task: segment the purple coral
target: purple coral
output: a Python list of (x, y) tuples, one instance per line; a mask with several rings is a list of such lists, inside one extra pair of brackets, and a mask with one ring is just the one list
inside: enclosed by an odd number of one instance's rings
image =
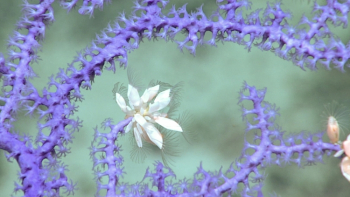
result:
[[(123, 175), (123, 163), (116, 159), (108, 161), (107, 158), (111, 158), (110, 154), (117, 153), (116, 158), (120, 157), (120, 151), (115, 144), (119, 135), (125, 131), (122, 129), (130, 120), (130, 118), (114, 126), (108, 119), (104, 124), (112, 131), (107, 134), (102, 134), (96, 131), (101, 139), (98, 147), (92, 147), (92, 153), (105, 152), (103, 159), (98, 159), (94, 155), (94, 167), (101, 165), (106, 165), (110, 167), (104, 172), (97, 172), (97, 181), (104, 176), (108, 176), (110, 181), (105, 185), (99, 184), (98, 189), (107, 189), (107, 196), (114, 196), (121, 191), (120, 196), (220, 196), (226, 193), (230, 195), (237, 192), (238, 184), (243, 182), (244, 188), (241, 192), (241, 196), (262, 196), (261, 186), (265, 177), (263, 171), (266, 167), (274, 164), (279, 165), (287, 163), (294, 163), (300, 166), (311, 165), (317, 162), (322, 162), (323, 155), (329, 155), (334, 151), (338, 151), (341, 147), (328, 143), (322, 141), (323, 132), (312, 134), (301, 133), (296, 135), (285, 136), (274, 122), (279, 110), (274, 106), (264, 101), (266, 89), (259, 90), (245, 83), (240, 94), (240, 102), (249, 101), (253, 103), (253, 109), (247, 109), (242, 106), (242, 114), (247, 123), (247, 127), (246, 132), (256, 129), (261, 132), (255, 134), (255, 140), (259, 143), (252, 144), (246, 141), (240, 158), (235, 162), (226, 170), (221, 169), (216, 172), (206, 171), (201, 164), (191, 180), (185, 182), (181, 180), (177, 183), (175, 179), (175, 175), (169, 167), (164, 167), (161, 162), (155, 162), (155, 172), (146, 171), (144, 179), (150, 179), (152, 184), (150, 186), (147, 182), (134, 185), (119, 184), (120, 188), (115, 191), (115, 184)], [(248, 154), (247, 149), (254, 149), (254, 154)], [(248, 121), (248, 116), (252, 116), (252, 121)], [(158, 190), (150, 190), (155, 186)], [(120, 173), (115, 173), (119, 171), (114, 169), (119, 169)], [(243, 94), (248, 90), (248, 94)], [(308, 155), (304, 154), (308, 151)], [(254, 176), (250, 176), (253, 172)], [(274, 145), (277, 143), (281, 145)]]
[[(82, 89), (91, 89), (94, 77), (102, 74), (102, 68), (116, 72), (115, 60), (126, 67), (128, 62), (128, 52), (138, 48), (142, 38), (159, 38), (176, 41), (181, 51), (184, 47), (194, 55), (199, 44), (207, 44), (215, 46), (216, 41), (229, 41), (245, 45), (249, 51), (253, 44), (263, 50), (272, 50), (279, 56), (292, 62), (302, 68), (316, 69), (316, 62), (323, 63), (328, 70), (331, 63), (339, 70), (344, 71), (349, 54), (348, 46), (335, 37), (328, 27), (327, 19), (337, 25), (347, 25), (347, 17), (350, 2), (340, 3), (329, 0), (326, 6), (314, 5), (315, 14), (313, 19), (302, 18), (301, 23), (308, 25), (308, 31), (290, 26), (287, 21), (291, 14), (282, 10), (279, 3), (268, 5), (262, 16), (257, 10), (245, 18), (240, 11), (250, 6), (249, 1), (235, 1), (219, 2), (219, 10), (211, 18), (218, 17), (218, 22), (206, 16), (200, 8), (196, 12), (188, 14), (185, 5), (179, 9), (172, 7), (166, 16), (162, 11), (168, 2), (159, 0), (135, 2), (134, 12), (141, 11), (141, 14), (127, 17), (122, 13), (115, 25), (107, 27), (85, 51), (79, 54), (73, 62), (65, 70), (61, 68), (55, 78), (51, 76), (48, 87), (40, 91), (29, 82), (35, 75), (30, 63), (38, 61), (38, 50), (44, 38), (47, 25), (54, 22), (52, 1), (42, 1), (38, 4), (31, 4), (25, 0), (23, 6), (24, 14), (17, 24), (17, 30), (27, 30), (27, 34), (16, 30), (8, 41), (9, 53), (7, 60), (0, 56), (0, 70), (3, 88), (0, 100), (4, 103), (0, 108), (0, 148), (6, 151), (8, 160), (16, 160), (21, 170), (19, 174), (20, 182), (16, 184), (15, 191), (23, 191), (26, 196), (44, 196), (67, 195), (74, 193), (75, 184), (66, 177), (67, 166), (59, 160), (70, 152), (67, 145), (73, 141), (73, 135), (82, 125), (82, 121), (72, 115), (77, 109), (76, 101), (83, 101)], [(245, 143), (241, 158), (229, 168), (228, 173), (234, 173), (232, 177), (220, 170), (216, 172), (208, 172), (200, 165), (193, 179), (180, 181), (169, 180), (165, 178), (173, 175), (172, 171), (157, 161), (155, 172), (146, 171), (145, 179), (150, 178), (158, 191), (145, 183), (129, 184), (117, 184), (123, 175), (122, 158), (119, 154), (120, 149), (114, 143), (122, 129), (125, 120), (116, 126), (111, 123), (105, 122), (112, 132), (108, 135), (100, 135), (96, 130), (95, 140), (103, 139), (100, 143), (103, 147), (92, 147), (92, 155), (101, 151), (106, 153), (105, 159), (94, 158), (94, 166), (101, 164), (109, 165), (109, 169), (101, 173), (96, 170), (96, 180), (105, 175), (110, 178), (110, 184), (98, 184), (98, 190), (106, 189), (109, 196), (114, 196), (115, 192), (123, 196), (128, 193), (135, 196), (139, 195), (160, 196), (165, 194), (182, 196), (201, 195), (219, 195), (225, 192), (233, 193), (240, 182), (244, 184), (243, 196), (253, 195), (262, 196), (261, 183), (251, 185), (247, 176), (254, 171), (253, 183), (264, 179), (263, 173), (258, 170), (258, 166), (263, 167), (267, 165), (293, 162), (301, 166), (303, 162), (311, 164), (321, 160), (323, 155), (328, 151), (340, 150), (337, 146), (322, 142), (320, 134), (307, 135), (301, 134), (285, 138), (271, 120), (278, 114), (274, 105), (263, 103), (265, 92), (246, 85), (243, 86), (250, 91), (248, 95), (241, 94), (241, 99), (252, 101), (253, 109), (243, 109), (243, 116), (256, 115), (253, 122), (247, 121), (247, 130), (257, 129), (262, 132), (256, 135), (257, 144)], [(34, 141), (30, 136), (16, 133), (13, 129), (13, 124), (20, 109), (24, 109), (28, 115), (39, 114), (38, 131)], [(82, 14), (92, 14), (95, 7), (100, 9), (105, 1), (83, 1), (83, 6), (78, 10)], [(68, 10), (72, 9), (78, 1), (61, 1), (61, 5)], [(176, 40), (176, 35), (185, 33), (185, 40)], [(213, 34), (207, 42), (204, 38), (206, 31)], [(255, 152), (250, 155), (244, 151), (249, 148)], [(243, 40), (246, 35), (251, 36), (248, 41)], [(272, 145), (275, 140), (279, 141), (280, 145)], [(310, 152), (305, 159), (305, 151)], [(298, 153), (298, 157), (293, 157), (293, 153)], [(296, 143), (298, 138), (302, 143)], [(270, 157), (273, 152), (276, 157)], [(275, 49), (273, 43), (278, 45)], [(328, 37), (328, 42), (323, 38)], [(314, 39), (314, 44), (309, 43)]]

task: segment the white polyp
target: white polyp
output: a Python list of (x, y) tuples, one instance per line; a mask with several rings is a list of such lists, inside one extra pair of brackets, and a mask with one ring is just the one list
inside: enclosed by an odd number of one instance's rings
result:
[(161, 100), (158, 100), (157, 103), (159, 104), (158, 109), (157, 111), (163, 109), (164, 108), (170, 103), (171, 99), (170, 97), (166, 98), (165, 98)]
[(168, 98), (164, 98), (160, 100), (160, 99), (156, 101), (152, 104), (149, 105), (149, 113), (152, 114), (152, 113), (160, 110), (164, 108), (170, 103), (171, 99), (169, 96)]
[(153, 113), (152, 114), (153, 118), (155, 118), (161, 115), (161, 113), (157, 111)]
[(147, 123), (143, 128), (145, 129), (148, 136), (151, 141), (161, 149), (162, 149), (163, 139), (161, 134), (158, 130), (153, 124)]
[(134, 127), (134, 134), (136, 142), (139, 148), (140, 147), (141, 149), (142, 145), (142, 142), (140, 134), (137, 127)]
[(167, 129), (171, 130), (178, 131), (182, 132), (183, 131), (180, 125), (176, 122), (174, 120), (162, 117), (157, 117), (156, 119), (155, 117), (155, 122)]
[(133, 121), (129, 121), (131, 122), (126, 126), (125, 131), (125, 133), (128, 133), (131, 129), (133, 125), (134, 122)]
[(134, 117), (137, 123), (141, 125), (140, 126), (144, 127), (144, 126), (147, 122), (145, 118), (139, 114), (135, 114)]
[(129, 100), (129, 104), (132, 111), (133, 110), (135, 109), (132, 102)]
[(156, 94), (157, 96), (157, 94), (159, 90), (159, 85), (157, 85), (153, 87), (147, 89), (149, 94), (149, 98), (147, 102), (148, 102), (152, 99), (153, 99)]
[(129, 113), (133, 113), (133, 111), (134, 109), (128, 106), (127, 107), (127, 112)]
[(128, 90), (128, 96), (130, 103), (131, 104), (135, 107), (134, 108), (139, 106), (140, 104), (140, 97), (137, 89), (131, 85), (129, 83)]
[(141, 101), (142, 99), (143, 103), (147, 103), (149, 99), (149, 95), (150, 97), (149, 92), (147, 88), (141, 97)]
[(334, 157), (340, 157), (344, 152), (344, 150), (341, 150), (337, 151), (334, 155)]
[(165, 99), (169, 98), (170, 90), (171, 89), (167, 89), (167, 90), (160, 92), (155, 99), (154, 102), (158, 102), (164, 99)]
[(141, 107), (140, 110), (140, 114), (142, 114), (143, 115), (145, 111), (144, 107)]
[(116, 93), (116, 101), (119, 106), (122, 110), (122, 111), (126, 113), (127, 112), (127, 108), (126, 103), (123, 97), (118, 93)]
[(331, 115), (328, 119), (328, 126), (330, 130), (335, 131), (339, 130), (339, 126), (337, 120), (332, 116)]
[[(160, 86), (159, 85), (146, 89), (141, 98), (136, 88), (129, 84), (127, 94), (130, 106), (126, 106), (126, 102), (120, 94), (116, 93), (116, 100), (119, 106), (126, 115), (126, 118), (133, 117), (132, 121), (125, 127), (125, 133), (128, 133), (132, 128), (134, 133), (135, 139), (138, 147), (142, 147), (142, 138), (147, 141), (158, 146), (161, 150), (163, 146), (163, 136), (155, 126), (153, 123), (157, 123), (163, 127), (167, 129), (181, 132), (183, 131), (180, 125), (175, 121), (164, 117), (167, 117), (167, 114), (158, 111), (164, 108), (169, 104), (171, 100), (170, 93), (170, 89), (161, 92), (157, 95)], [(156, 96), (154, 102), (149, 104), (149, 102)]]
[(142, 136), (144, 132), (143, 131), (142, 127), (138, 124), (136, 124), (136, 126), (138, 129), (140, 136)]
[(329, 116), (327, 126), (327, 134), (332, 144), (333, 143), (337, 143), (339, 139), (339, 125), (337, 121), (333, 116)]
[(149, 122), (154, 122), (153, 119), (148, 116), (144, 116), (145, 119)]
[(152, 103), (154, 104), (150, 104), (149, 107), (148, 113), (151, 114), (157, 111), (158, 111), (159, 105), (159, 103)]

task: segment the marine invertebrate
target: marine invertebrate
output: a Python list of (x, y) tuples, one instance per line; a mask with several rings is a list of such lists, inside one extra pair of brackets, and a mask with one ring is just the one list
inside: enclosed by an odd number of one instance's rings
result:
[[(142, 146), (142, 138), (146, 141), (154, 144), (162, 150), (163, 144), (163, 138), (161, 134), (158, 130), (152, 123), (157, 123), (167, 129), (181, 132), (183, 131), (180, 125), (172, 119), (166, 118), (167, 114), (162, 114), (158, 111), (166, 107), (170, 102), (171, 99), (170, 94), (170, 89), (163, 91), (158, 94), (159, 84), (153, 87), (147, 88), (141, 97), (140, 97), (137, 89), (129, 84), (128, 87), (128, 96), (130, 107), (126, 105), (124, 98), (118, 93), (116, 93), (116, 101), (124, 113), (126, 113), (126, 118), (133, 117), (131, 121), (125, 129), (125, 133), (129, 132), (132, 129), (134, 132), (134, 136), (138, 146), (141, 148)], [(152, 101), (155, 96), (153, 103), (147, 104)]]
[[(132, 159), (136, 161), (143, 161), (145, 158), (147, 150), (141, 150), (144, 149), (145, 142), (155, 145), (161, 150), (163, 161), (167, 166), (168, 163), (164, 154), (176, 156), (176, 151), (172, 149), (170, 140), (176, 140), (176, 138), (171, 132), (175, 131), (183, 133), (183, 129), (177, 121), (173, 120), (174, 116), (174, 113), (179, 106), (179, 91), (181, 86), (181, 82), (173, 86), (162, 82), (158, 82), (150, 87), (145, 89), (144, 93), (140, 96), (137, 88), (130, 84), (128, 84), (127, 93), (127, 101), (125, 100), (121, 94), (126, 88), (122, 85), (116, 84), (114, 90), (116, 101), (122, 111), (126, 114), (125, 119), (132, 118), (130, 122), (125, 129), (125, 133), (128, 133), (131, 129), (133, 132), (133, 136), (136, 142), (137, 147), (135, 147), (132, 153)], [(178, 117), (177, 119), (185, 124), (186, 119)], [(156, 124), (161, 126), (162, 128), (156, 127)], [(178, 146), (175, 141), (173, 146)], [(127, 102), (128, 102), (131, 106), (127, 106)], [(166, 89), (161, 91), (160, 90), (166, 88)]]
[(344, 130), (348, 130), (349, 126), (347, 118), (350, 116), (349, 111), (345, 106), (338, 103), (334, 101), (332, 101), (332, 102), (325, 105), (325, 110), (322, 115), (323, 119), (327, 119), (327, 133), (329, 140), (330, 138), (331, 143), (339, 143), (339, 138), (340, 132), (344, 132)]
[[(38, 52), (48, 24), (54, 22), (52, 0), (44, 0), (35, 4), (25, 1), (23, 15), (17, 25), (17, 29), (9, 40), (9, 54), (7, 60), (0, 56), (0, 67), (3, 89), (0, 99), (3, 103), (0, 107), (0, 148), (6, 152), (8, 160), (15, 160), (20, 167), (19, 180), (15, 187), (15, 191), (21, 191), (26, 196), (55, 196), (72, 194), (76, 185), (67, 179), (67, 165), (62, 163), (61, 159), (70, 152), (68, 146), (73, 140), (74, 133), (82, 126), (81, 120), (73, 116), (77, 109), (76, 102), (83, 101), (83, 90), (92, 89), (92, 80), (97, 76), (102, 75), (102, 69), (116, 71), (115, 61), (126, 68), (128, 61), (128, 52), (138, 48), (142, 39), (146, 38), (150, 39), (155, 38), (175, 41), (181, 49), (186, 49), (194, 55), (199, 44), (216, 45), (217, 41), (238, 43), (245, 46), (249, 51), (254, 45), (263, 50), (271, 50), (280, 57), (293, 63), (303, 69), (316, 70), (317, 63), (321, 63), (329, 70), (332, 66), (344, 72), (349, 55), (349, 46), (338, 39), (329, 28), (327, 20), (337, 25), (347, 26), (347, 15), (349, 11), (349, 1), (340, 2), (328, 0), (326, 5), (314, 4), (314, 15), (312, 19), (302, 17), (300, 24), (307, 26), (307, 30), (289, 25), (290, 13), (282, 10), (280, 2), (267, 6), (264, 12), (257, 10), (245, 17), (241, 11), (250, 7), (249, 1), (218, 1), (218, 11), (213, 14), (211, 18), (204, 14), (201, 8), (189, 15), (185, 6), (178, 9), (172, 7), (168, 13), (164, 14), (167, 1), (159, 0), (147, 0), (135, 2), (134, 13), (130, 18), (122, 14), (114, 25), (109, 25), (86, 50), (80, 53), (66, 69), (60, 69), (55, 77), (50, 78), (48, 87), (41, 90), (31, 84), (30, 80), (35, 74), (31, 66), (33, 62), (39, 61)], [(93, 159), (98, 191), (106, 190), (106, 196), (126, 195), (141, 196), (180, 196), (203, 195), (212, 196), (236, 192), (239, 183), (243, 183), (242, 196), (254, 195), (262, 196), (262, 183), (252, 184), (263, 180), (264, 176), (260, 168), (281, 162), (310, 165), (322, 160), (323, 155), (340, 149), (339, 145), (322, 142), (322, 134), (318, 133), (307, 135), (302, 133), (286, 137), (274, 123), (278, 111), (274, 105), (263, 102), (266, 91), (244, 84), (244, 90), (249, 92), (248, 96), (241, 91), (240, 99), (251, 102), (252, 108), (242, 107), (243, 116), (249, 131), (256, 129), (260, 132), (255, 135), (256, 143), (245, 142), (242, 155), (225, 173), (221, 170), (209, 172), (201, 165), (191, 181), (186, 179), (176, 182), (168, 179), (175, 174), (160, 162), (155, 163), (155, 172), (146, 171), (145, 179), (151, 179), (152, 186), (145, 183), (128, 184), (119, 182), (125, 173), (123, 165), (124, 159), (120, 154), (121, 148), (115, 143), (125, 126), (129, 124), (132, 118), (128, 118), (115, 126), (109, 118), (103, 122), (103, 127), (111, 132), (104, 134), (95, 129), (94, 143), (91, 148), (91, 155)], [(38, 115), (38, 132), (34, 141), (28, 134), (20, 134), (14, 131), (13, 127), (18, 109), (24, 109), (28, 115)], [(94, 8), (101, 7), (105, 1), (84, 1), (79, 13), (92, 14)], [(61, 1), (62, 6), (68, 10), (72, 9), (78, 1)], [(205, 34), (211, 32), (209, 40), (205, 40)], [(181, 34), (185, 35), (183, 39), (175, 37)], [(253, 122), (245, 118), (252, 115)], [(107, 176), (108, 183), (101, 182)], [(249, 180), (252, 173), (256, 175)], [(96, 157), (100, 152), (102, 157)]]

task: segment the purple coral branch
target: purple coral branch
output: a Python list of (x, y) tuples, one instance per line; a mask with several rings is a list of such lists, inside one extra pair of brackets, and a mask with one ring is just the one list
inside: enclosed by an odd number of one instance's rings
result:
[[(68, 182), (65, 174), (66, 166), (59, 161), (60, 157), (69, 153), (68, 143), (72, 141), (72, 136), (81, 126), (81, 120), (71, 118), (77, 108), (73, 102), (84, 100), (80, 88), (91, 89), (91, 81), (96, 75), (100, 75), (105, 63), (111, 64), (104, 69), (115, 71), (115, 60), (126, 67), (128, 61), (127, 52), (138, 48), (140, 41), (144, 38), (159, 38), (176, 41), (180, 49), (186, 48), (194, 55), (198, 44), (208, 44), (214, 46), (217, 41), (227, 41), (245, 45), (249, 50), (253, 44), (263, 50), (272, 50), (279, 56), (294, 63), (302, 68), (316, 69), (316, 62), (324, 64), (330, 70), (330, 64), (334, 64), (337, 69), (344, 71), (344, 66), (349, 57), (349, 45), (345, 45), (330, 32), (326, 21), (330, 21), (335, 25), (347, 26), (347, 15), (349, 11), (350, 1), (342, 3), (328, 0), (327, 5), (321, 6), (315, 3), (314, 8), (314, 19), (301, 18), (300, 24), (306, 24), (310, 30), (300, 29), (287, 24), (291, 14), (282, 10), (279, 2), (267, 7), (261, 17), (259, 9), (244, 18), (241, 11), (243, 7), (250, 9), (250, 2), (229, 0), (225, 4), (219, 4), (219, 10), (208, 18), (199, 7), (196, 13), (188, 14), (185, 5), (177, 10), (173, 6), (166, 16), (161, 13), (168, 2), (161, 0), (145, 0), (140, 3), (135, 1), (134, 13), (129, 19), (124, 14), (120, 14), (119, 21), (125, 24), (122, 28), (117, 21), (113, 27), (109, 26), (84, 52), (79, 54), (66, 70), (61, 69), (55, 78), (51, 77), (48, 88), (55, 85), (56, 91), (50, 92), (45, 88), (40, 96), (39, 91), (27, 80), (35, 76), (30, 64), (38, 60), (37, 52), (44, 37), (47, 24), (54, 22), (52, 0), (43, 0), (38, 4), (23, 3), (24, 14), (16, 28), (29, 30), (25, 35), (16, 30), (9, 40), (9, 58), (6, 60), (0, 55), (0, 75), (3, 80), (3, 89), (0, 98), (5, 104), (0, 107), (0, 148), (8, 152), (7, 158), (16, 160), (21, 170), (20, 177), (21, 183), (16, 185), (15, 191), (22, 190), (26, 196), (60, 195), (62, 186), (67, 194), (72, 193), (76, 185)], [(282, 132), (275, 127), (272, 120), (277, 114), (277, 110), (271, 105), (266, 103), (262, 104), (265, 92), (246, 85), (250, 93), (247, 97), (241, 92), (241, 99), (253, 101), (254, 108), (249, 110), (243, 108), (243, 117), (254, 114), (257, 124), (252, 124), (247, 121), (247, 131), (258, 128), (262, 133), (255, 138), (261, 142), (257, 145), (246, 142), (241, 159), (246, 161), (236, 161), (237, 171), (232, 167), (227, 171), (236, 174), (230, 178), (223, 172), (209, 173), (200, 166), (191, 184), (186, 179), (177, 183), (165, 182), (166, 177), (174, 175), (170, 169), (157, 162), (155, 173), (147, 172), (145, 178), (153, 178), (153, 186), (157, 187), (158, 191), (151, 191), (145, 183), (132, 185), (120, 184), (114, 188), (123, 173), (122, 166), (122, 156), (113, 154), (119, 151), (119, 147), (109, 143), (116, 140), (127, 120), (112, 128), (112, 133), (100, 144), (109, 145), (101, 149), (93, 149), (92, 155), (103, 150), (108, 156), (103, 160), (94, 158), (94, 166), (101, 164), (108, 164), (108, 170), (101, 174), (97, 174), (97, 179), (106, 175), (110, 181), (109, 185), (98, 184), (98, 190), (107, 188), (107, 195), (112, 196), (120, 192), (121, 197), (129, 193), (136, 195), (154, 196), (175, 195), (181, 196), (202, 195), (219, 195), (225, 192), (234, 192), (239, 181), (246, 185), (242, 195), (247, 196), (253, 191), (261, 196), (261, 183), (251, 188), (247, 177), (251, 172), (255, 173), (254, 182), (264, 178), (257, 169), (271, 163), (280, 164), (280, 160), (301, 164), (306, 151), (310, 153), (305, 162), (311, 164), (321, 160), (326, 151), (339, 151), (338, 146), (322, 142), (321, 138), (322, 134), (315, 134), (307, 136), (300, 135), (284, 138)], [(37, 111), (45, 123), (38, 123), (39, 132), (34, 143), (29, 136), (21, 136), (12, 131), (12, 124), (15, 120), (15, 114), (21, 108), (25, 108), (29, 115)], [(94, 9), (102, 7), (105, 1), (93, 1), (85, 0), (78, 13), (92, 15)], [(61, 5), (69, 11), (76, 5), (77, 1), (61, 1)], [(181, 41), (175, 40), (175, 35), (186, 31), (186, 38)], [(211, 40), (205, 41), (204, 36), (207, 31), (212, 33)], [(256, 151), (251, 155), (243, 153), (249, 148)], [(272, 140), (278, 140), (281, 145), (272, 145)], [(49, 136), (43, 133), (44, 128), (50, 130)], [(246, 35), (250, 36), (249, 41), (243, 41)], [(277, 49), (272, 47), (272, 43), (278, 43)], [(80, 63), (80, 70), (75, 67), (76, 63)], [(298, 137), (303, 143), (296, 144)], [(291, 157), (295, 153), (300, 155), (296, 158)], [(225, 16), (220, 15), (220, 11), (225, 11)], [(275, 154), (277, 158), (272, 158), (270, 154)], [(138, 17), (135, 12), (142, 11)], [(329, 42), (324, 41), (327, 35)], [(45, 110), (38, 106), (46, 106)], [(98, 134), (96, 138), (104, 137)], [(53, 177), (51, 172), (57, 172)], [(10, 91), (4, 87), (11, 87)], [(213, 21), (216, 16), (218, 21)], [(92, 57), (89, 62), (87, 57)], [(162, 172), (165, 168), (167, 173)], [(317, 141), (312, 140), (317, 137)]]
[[(245, 83), (240, 95), (240, 102), (246, 101), (250, 101), (254, 104), (252, 109), (247, 109), (243, 108), (243, 117), (253, 116), (254, 125), (247, 120), (247, 128), (246, 133), (256, 128), (261, 133), (255, 135), (255, 140), (259, 140), (259, 143), (253, 144), (245, 142), (241, 157), (223, 173), (221, 168), (218, 172), (211, 172), (207, 171), (200, 165), (192, 180), (185, 182), (181, 180), (176, 183), (176, 176), (169, 167), (165, 167), (161, 162), (155, 162), (155, 172), (151, 172), (147, 169), (144, 179), (150, 179), (152, 184), (151, 186), (146, 182), (141, 184), (139, 183), (129, 185), (117, 182), (123, 177), (123, 159), (120, 154), (121, 150), (119, 146), (115, 144), (119, 135), (124, 133), (123, 127), (129, 123), (130, 118), (121, 122), (116, 125), (111, 124), (111, 120), (107, 119), (102, 126), (109, 128), (112, 132), (104, 134), (95, 130), (97, 138), (100, 142), (97, 144), (103, 148), (91, 147), (95, 168), (99, 165), (108, 165), (108, 169), (104, 172), (97, 172), (98, 188), (97, 195), (102, 188), (107, 190), (107, 196), (154, 196), (176, 196), (180, 197), (195, 196), (220, 196), (226, 193), (231, 194), (237, 192), (238, 184), (243, 183), (244, 187), (241, 192), (242, 196), (263, 196), (261, 189), (262, 187), (262, 182), (265, 178), (261, 170), (272, 164), (281, 165), (281, 162), (288, 163), (293, 162), (300, 166), (305, 165), (311, 165), (317, 162), (322, 162), (322, 158), (326, 153), (329, 155), (334, 151), (340, 150), (339, 145), (330, 144), (322, 141), (323, 132), (319, 133), (306, 135), (302, 133), (285, 137), (274, 122), (279, 110), (274, 106), (264, 101), (266, 89), (258, 90), (256, 88)], [(104, 176), (109, 176), (109, 182), (104, 185), (99, 181)], [(99, 159), (94, 155), (99, 152), (105, 152), (105, 157)], [(250, 154), (245, 150), (253, 149), (254, 153)], [(254, 174), (250, 181), (248, 178), (253, 172)], [(248, 95), (244, 95), (245, 91), (249, 91)], [(151, 190), (152, 186), (158, 190)], [(298, 156), (292, 156), (298, 152)], [(279, 142), (281, 145), (274, 145)], [(308, 156), (304, 153), (308, 151)], [(114, 188), (117, 184), (117, 190)]]

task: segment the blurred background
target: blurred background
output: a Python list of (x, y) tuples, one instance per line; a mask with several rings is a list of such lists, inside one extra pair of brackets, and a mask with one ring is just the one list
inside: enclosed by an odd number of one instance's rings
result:
[[(174, 42), (161, 40), (151, 41), (144, 39), (139, 48), (128, 54), (128, 64), (141, 73), (140, 79), (146, 86), (152, 79), (174, 84), (182, 80), (184, 84), (179, 112), (188, 111), (192, 116), (191, 127), (195, 129), (196, 139), (189, 144), (185, 142), (178, 144), (184, 151), (175, 159), (175, 163), (172, 167), (178, 179), (191, 178), (201, 162), (205, 170), (218, 171), (222, 166), (224, 172), (240, 154), (243, 146), (245, 123), (242, 121), (240, 107), (237, 103), (240, 90), (244, 81), (260, 89), (267, 87), (266, 101), (276, 104), (280, 109), (281, 116), (275, 120), (285, 133), (314, 132), (325, 130), (325, 119), (320, 116), (326, 104), (334, 100), (350, 108), (350, 88), (349, 69), (344, 73), (334, 69), (327, 71), (321, 65), (317, 71), (302, 70), (288, 61), (282, 60), (271, 52), (262, 51), (255, 47), (249, 52), (242, 46), (232, 43), (217, 43), (217, 47), (199, 46), (194, 57), (185, 49), (182, 53)], [(39, 55), (42, 60), (32, 66), (38, 77), (30, 81), (39, 89), (47, 86), (48, 78), (58, 72), (58, 68), (66, 68), (68, 63), (72, 62), (77, 53), (87, 47), (108, 24), (113, 22), (124, 11), (129, 16), (133, 5), (131, 0), (114, 0), (111, 4), (105, 5), (103, 10), (95, 10), (93, 17), (79, 15), (76, 8), (69, 13), (60, 7), (58, 2), (54, 2), (55, 22), (47, 28), (45, 38)], [(75, 196), (94, 196), (96, 189), (88, 148), (93, 140), (94, 127), (98, 126), (107, 118), (112, 118), (115, 123), (123, 119), (124, 115), (113, 98), (112, 90), (116, 82), (128, 83), (126, 69), (118, 68), (116, 73), (104, 71), (102, 76), (97, 76), (91, 90), (82, 90), (85, 101), (77, 103), (79, 110), (76, 114), (83, 122), (83, 127), (75, 135), (70, 154), (62, 159), (69, 167), (68, 177), (78, 182), (79, 190), (75, 192)], [(324, 156), (324, 163), (300, 168), (294, 164), (281, 167), (274, 165), (265, 169), (266, 178), (263, 189), (264, 195), (321, 197), (332, 196), (348, 196), (350, 189), (350, 183), (342, 176), (339, 166), (340, 159)], [(7, 41), (22, 13), (21, 0), (0, 1), (0, 51), (7, 57), (6, 47)], [(124, 166), (127, 173), (121, 181), (132, 183), (142, 180), (147, 166), (153, 168), (154, 160), (162, 160), (159, 152), (153, 151), (141, 165), (130, 160), (130, 142), (128, 137), (120, 137), (118, 143), (122, 145), (125, 161)], [(14, 183), (17, 179), (18, 166), (16, 162), (8, 163), (3, 153), (0, 157), (0, 196), (9, 196), (13, 193)], [(302, 15), (311, 16), (313, 3), (305, 1), (282, 1), (282, 8), (293, 13), (292, 25), (296, 25)], [(218, 8), (214, 0), (171, 0), (165, 10), (167, 12), (171, 5), (181, 6), (186, 3), (189, 13), (202, 5), (208, 17)], [(18, 114), (14, 130), (36, 136), (37, 117), (25, 116), (23, 112)], [(349, 39), (349, 29), (331, 28), (345, 44)], [(266, 1), (252, 1), (252, 10), (266, 7)], [(341, 135), (341, 139), (345, 138), (349, 131), (346, 127)], [(322, 5), (326, 1), (316, 1)], [(183, 39), (180, 34), (175, 39)]]

